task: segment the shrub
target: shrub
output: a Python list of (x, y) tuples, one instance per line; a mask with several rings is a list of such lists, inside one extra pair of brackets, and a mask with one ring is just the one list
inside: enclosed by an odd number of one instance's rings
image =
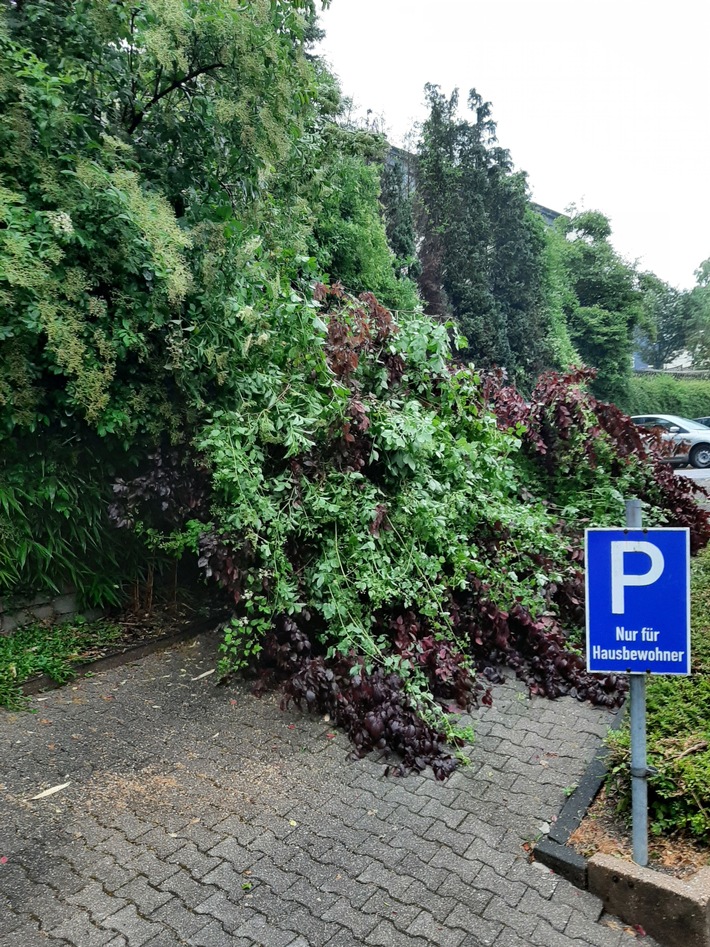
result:
[(679, 379), (670, 375), (656, 375), (644, 376), (634, 375), (630, 381), (628, 402), (624, 405), (631, 415), (653, 413), (672, 414), (689, 418), (710, 416), (710, 380), (692, 379)]
[[(685, 678), (655, 677), (647, 685), (647, 742), (649, 763), (659, 771), (649, 779), (649, 807), (651, 830), (657, 834), (682, 831), (706, 840), (710, 834), (710, 555), (707, 550), (692, 563), (692, 676)], [(610, 738), (611, 758), (609, 789), (620, 810), (627, 813), (630, 806), (630, 735), (627, 727)]]

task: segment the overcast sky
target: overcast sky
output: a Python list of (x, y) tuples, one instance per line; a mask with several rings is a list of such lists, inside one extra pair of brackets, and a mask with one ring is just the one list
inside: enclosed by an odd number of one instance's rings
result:
[(438, 83), (446, 93), (459, 86), (463, 104), (471, 86), (492, 103), (500, 144), (510, 150), (517, 168), (527, 171), (534, 201), (561, 211), (571, 204), (603, 211), (611, 218), (615, 245), (622, 254), (676, 286), (690, 287), (698, 264), (710, 256), (710, 7), (708, 0), (470, 0), (335, 0), (320, 19), (327, 36), (320, 49), (358, 106), (385, 115), (392, 141), (399, 142), (415, 121), (424, 118), (423, 84)]

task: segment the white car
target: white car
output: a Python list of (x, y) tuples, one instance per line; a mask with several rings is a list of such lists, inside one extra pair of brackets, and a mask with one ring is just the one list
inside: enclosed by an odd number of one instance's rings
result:
[(650, 430), (661, 430), (663, 439), (678, 446), (671, 457), (665, 458), (673, 463), (684, 464), (689, 464), (696, 468), (705, 468), (710, 467), (710, 427), (692, 420), (672, 415), (646, 415), (630, 417), (637, 426)]

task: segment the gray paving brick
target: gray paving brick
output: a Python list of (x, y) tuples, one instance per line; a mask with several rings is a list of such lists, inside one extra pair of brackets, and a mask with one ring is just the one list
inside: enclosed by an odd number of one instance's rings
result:
[(235, 939), (232, 935), (225, 931), (221, 925), (216, 921), (211, 921), (187, 940), (188, 947), (231, 947), (235, 943)]
[[(96, 926), (86, 912), (75, 910), (73, 917), (56, 927), (51, 934), (52, 938), (65, 940), (73, 945), (81, 945), (81, 947), (104, 947), (115, 935), (114, 930), (106, 930)], [(17, 943), (25, 944), (24, 934), (22, 940)], [(136, 947), (140, 947), (143, 941), (138, 941)]]
[(534, 930), (530, 936), (530, 943), (539, 947), (589, 947), (589, 941), (578, 939), (572, 939), (567, 935), (561, 933), (554, 928), (545, 920), (539, 920)]
[(196, 879), (199, 880), (220, 865), (220, 859), (204, 854), (193, 842), (189, 842), (168, 856), (165, 861), (185, 869)]
[(303, 907), (301, 907), (289, 915), (288, 928), (297, 931), (304, 936), (312, 947), (323, 947), (339, 932), (340, 927), (332, 922), (325, 921), (315, 916)]
[(348, 929), (357, 940), (361, 940), (376, 926), (378, 919), (364, 910), (355, 908), (346, 898), (339, 898), (325, 910), (319, 913), (322, 920), (333, 922)]
[(368, 936), (365, 943), (374, 947), (426, 947), (430, 942), (423, 938), (398, 930), (389, 920), (382, 920), (378, 924)]
[(197, 882), (185, 869), (180, 869), (159, 885), (161, 890), (175, 894), (184, 905), (189, 908), (195, 908), (217, 892), (217, 888), (207, 883)]
[(148, 918), (160, 907), (172, 899), (173, 894), (153, 888), (143, 876), (134, 879), (116, 891), (116, 896), (134, 904), (141, 915)]
[(157, 826), (152, 828), (140, 837), (140, 843), (141, 847), (146, 847), (157, 855), (160, 859), (166, 859), (185, 845), (185, 839), (179, 836), (166, 832), (162, 826)]
[(149, 922), (140, 917), (134, 905), (128, 905), (124, 908), (104, 921), (106, 927), (123, 934), (127, 939), (132, 947), (140, 947), (161, 932), (161, 928), (155, 923)]
[(509, 879), (498, 874), (487, 865), (481, 867), (480, 871), (476, 877), (476, 886), (499, 896), (512, 907), (516, 907), (519, 903), (527, 889), (526, 885)]
[[(146, 943), (145, 947), (183, 947), (185, 941), (176, 934), (165, 930)], [(126, 947), (131, 947), (125, 939), (122, 939), (122, 944)], [(112, 947), (113, 941), (106, 946)]]
[(521, 904), (516, 909), (512, 909), (503, 899), (494, 895), (482, 913), (484, 919), (502, 924), (511, 928), (519, 934), (530, 935), (536, 926), (539, 915), (526, 913)]
[(595, 947), (617, 947), (631, 939), (621, 930), (614, 930), (602, 924), (593, 923), (588, 917), (572, 913), (565, 931), (566, 937), (577, 938)]
[(242, 844), (236, 840), (231, 838), (226, 838), (208, 852), (209, 856), (226, 862), (237, 871), (242, 871), (250, 867), (253, 863), (259, 859), (259, 855), (248, 849)]
[(515, 931), (507, 927), (500, 932), (494, 943), (494, 947), (529, 947), (530, 940), (522, 937)]
[(67, 901), (71, 904), (77, 905), (87, 910), (95, 922), (99, 922), (110, 916), (126, 906), (126, 900), (117, 893), (115, 895), (107, 894), (103, 887), (96, 882), (93, 882), (76, 894), (67, 896)]
[(186, 938), (195, 934), (209, 923), (209, 917), (186, 908), (178, 899), (174, 898), (154, 911), (151, 920), (162, 925), (166, 925), (174, 932)]
[(74, 943), (62, 938), (48, 940), (47, 935), (40, 931), (38, 924), (34, 921), (26, 920), (21, 927), (15, 930), (12, 935), (14, 939), (11, 947), (48, 947), (51, 943), (51, 947), (56, 947), (60, 945), (68, 947), (74, 947)]
[(408, 929), (408, 933), (415, 937), (419, 936), (425, 938), (427, 942), (439, 945), (443, 947), (459, 947), (466, 935), (464, 931), (454, 927), (446, 926), (427, 911), (422, 909)]
[(533, 889), (528, 888), (517, 906), (517, 911), (533, 917), (542, 916), (558, 931), (564, 931), (572, 913), (572, 908), (565, 904), (544, 899)]
[(593, 922), (598, 921), (602, 914), (603, 904), (601, 900), (589, 892), (581, 890), (571, 884), (560, 883), (550, 897), (553, 902), (558, 901), (568, 905), (572, 908), (573, 916), (583, 915)]
[[(273, 943), (281, 947), (351, 947), (362, 945), (494, 947), (624, 947), (623, 934), (599, 921), (601, 903), (522, 857), (521, 844), (557, 815), (564, 785), (577, 781), (605, 731), (608, 715), (565, 698), (553, 703), (528, 698), (518, 681), (494, 688), (494, 706), (473, 711), (478, 740), (467, 752), (472, 762), (442, 785), (429, 773), (398, 780), (384, 776), (387, 760), (348, 761), (346, 739), (327, 740), (328, 722), (280, 709), (277, 693), (256, 701), (240, 683), (221, 690), (189, 680), (214, 666), (217, 638), (212, 636), (103, 675), (52, 696), (53, 740), (73, 750), (62, 771), (29, 717), (16, 714), (2, 721), (8, 744), (0, 744), (0, 766), (9, 794), (0, 789), (5, 851), (13, 857), (0, 868), (0, 890), (6, 891), (7, 909), (0, 894), (0, 927), (21, 946), (114, 947), (249, 947)], [(71, 771), (74, 785), (58, 804), (29, 810), (18, 803), (35, 786), (47, 785), (52, 773)]]
[(237, 936), (247, 938), (263, 947), (286, 947), (293, 939), (293, 931), (281, 929), (264, 917), (260, 915), (249, 920), (235, 931)]

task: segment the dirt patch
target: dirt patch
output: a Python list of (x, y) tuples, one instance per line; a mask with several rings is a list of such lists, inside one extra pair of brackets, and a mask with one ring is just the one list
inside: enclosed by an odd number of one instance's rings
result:
[[(630, 826), (618, 814), (603, 788), (579, 827), (570, 837), (569, 845), (586, 858), (598, 853), (612, 855), (632, 862)], [(710, 847), (690, 838), (678, 835), (658, 837), (649, 835), (649, 867), (681, 879), (690, 877), (703, 867), (710, 866)]]

